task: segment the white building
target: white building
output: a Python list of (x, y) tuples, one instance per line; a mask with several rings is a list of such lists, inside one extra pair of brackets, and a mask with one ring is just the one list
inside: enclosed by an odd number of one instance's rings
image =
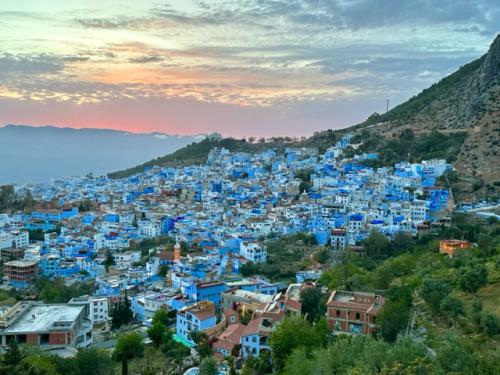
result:
[(109, 321), (109, 303), (107, 297), (90, 297), (90, 316), (91, 320), (95, 323), (103, 323)]
[(240, 242), (240, 255), (246, 259), (255, 263), (265, 262), (267, 258), (267, 251), (265, 247), (260, 244), (256, 242)]
[(19, 248), (21, 248), (28, 247), (29, 243), (29, 232), (25, 231), (14, 231), (16, 232), (12, 232), (12, 237), (14, 245), (14, 247)]
[(159, 220), (139, 220), (138, 225), (139, 233), (147, 237), (156, 237), (160, 235), (161, 233), (161, 224)]

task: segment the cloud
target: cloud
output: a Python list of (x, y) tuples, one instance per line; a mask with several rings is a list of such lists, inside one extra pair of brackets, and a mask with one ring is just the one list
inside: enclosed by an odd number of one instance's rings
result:
[(34, 55), (26, 54), (20, 54), (16, 55), (8, 53), (3, 53), (0, 57), (0, 76), (8, 76), (14, 74), (32, 75), (43, 74), (53, 74), (62, 71), (64, 68), (64, 59), (50, 54), (38, 54)]
[(149, 56), (145, 55), (147, 56), (142, 56), (131, 58), (129, 60), (130, 63), (143, 64), (148, 63), (161, 62), (165, 59), (159, 56)]

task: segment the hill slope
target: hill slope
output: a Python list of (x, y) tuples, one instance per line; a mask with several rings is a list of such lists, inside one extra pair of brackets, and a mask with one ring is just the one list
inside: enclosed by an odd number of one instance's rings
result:
[(419, 131), (439, 130), (445, 132), (467, 131), (468, 135), (458, 155), (456, 165), (457, 170), (466, 175), (477, 176), (487, 182), (492, 182), (500, 180), (499, 150), (500, 124), (500, 35), (498, 35), (490, 47), (489, 51), (479, 59), (463, 66), (456, 72), (446, 77), (414, 97), (383, 115), (374, 114), (356, 128), (376, 127), (382, 131), (388, 133), (408, 128)]
[[(446, 77), (406, 102), (399, 105), (383, 115), (374, 114), (361, 124), (335, 132), (331, 131), (322, 132), (306, 140), (291, 143), (295, 146), (317, 146), (321, 149), (335, 143), (336, 134), (348, 131), (360, 134), (363, 130), (377, 133), (390, 139), (397, 139), (408, 127), (418, 136), (435, 130), (456, 140), (448, 150), (443, 150), (443, 154), (454, 156), (449, 158), (455, 165), (460, 174), (471, 177), (495, 190), (500, 183), (499, 143), (500, 133), (500, 36), (498, 34), (487, 53), (478, 59), (461, 67), (458, 71)], [(153, 160), (140, 166), (112, 174), (111, 177), (123, 177), (142, 170), (143, 165), (163, 165), (195, 161), (200, 162), (204, 161), (211, 147), (222, 146), (234, 151), (257, 151), (263, 148), (262, 144), (254, 144), (233, 140), (224, 140), (219, 143), (212, 141), (205, 141), (201, 144), (191, 145), (171, 155)], [(427, 153), (420, 153), (412, 157), (416, 160), (425, 158)], [(280, 147), (279, 142), (273, 142), (265, 147)], [(448, 147), (450, 143), (443, 141), (438, 146)], [(373, 145), (372, 150), (377, 149), (377, 145)], [(454, 138), (453, 133), (459, 133)]]

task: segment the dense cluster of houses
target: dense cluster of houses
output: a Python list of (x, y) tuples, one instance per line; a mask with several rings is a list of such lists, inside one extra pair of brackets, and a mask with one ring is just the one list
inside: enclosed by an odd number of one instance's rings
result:
[[(93, 322), (102, 322), (108, 319), (109, 304), (122, 297), (126, 289), (136, 319), (148, 326), (156, 310), (163, 308), (177, 311), (175, 339), (187, 345), (194, 345), (189, 332), (202, 330), (214, 339), (213, 350), (221, 356), (236, 352), (243, 357), (268, 349), (268, 336), (283, 317), (301, 312), (300, 290), (311, 286), (310, 281), (318, 279), (321, 271), (311, 269), (298, 272), (296, 284), (273, 283), (262, 277), (243, 278), (240, 274), (241, 264), (266, 262), (267, 254), (264, 238), (304, 232), (314, 236), (318, 244), (327, 246), (333, 254), (348, 251), (364, 252), (358, 245), (375, 229), (389, 238), (399, 231), (416, 236), (448, 221), (453, 202), (446, 189), (436, 186), (437, 178), (452, 167), (442, 160), (424, 161), (420, 163), (398, 163), (392, 168), (373, 168), (365, 166), (361, 161), (378, 158), (378, 154), (361, 154), (351, 159), (344, 159), (343, 152), (351, 143), (351, 135), (345, 135), (337, 144), (321, 154), (317, 148), (288, 148), (282, 155), (270, 149), (257, 154), (234, 153), (222, 148), (211, 149), (206, 164), (186, 167), (151, 168), (128, 178), (117, 180), (101, 177), (75, 177), (44, 184), (17, 186), (17, 190), (30, 189), (36, 201), (44, 203), (31, 212), (0, 216), (0, 248), (4, 269), (4, 284), (17, 288), (27, 288), (40, 274), (50, 278), (62, 278), (67, 284), (91, 279), (96, 281), (96, 292), (88, 301), (88, 318)], [(373, 332), (377, 312), (383, 303), (381, 296), (337, 291), (331, 294), (328, 304), (328, 322), (333, 331), (356, 333)], [(160, 244), (144, 252), (133, 250), (139, 241), (167, 236), (177, 242), (173, 248)], [(43, 240), (30, 241), (28, 232), (43, 230)], [(251, 319), (244, 325), (239, 321), (247, 310)], [(105, 264), (111, 255), (114, 264)]]

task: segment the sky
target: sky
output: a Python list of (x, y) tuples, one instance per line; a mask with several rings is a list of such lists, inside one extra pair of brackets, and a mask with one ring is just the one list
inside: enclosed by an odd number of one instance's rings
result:
[(496, 0), (256, 0), (207, 1), (183, 0), (170, 1), (148, 0), (8, 0), (0, 2), (0, 124), (54, 125), (81, 128), (107, 128), (138, 132), (162, 132), (172, 134), (197, 134), (217, 131), (227, 136), (309, 135), (318, 130), (340, 128), (361, 122), (373, 112), (384, 112), (388, 98), (392, 108), (461, 66), (485, 53), (500, 28), (500, 2)]

